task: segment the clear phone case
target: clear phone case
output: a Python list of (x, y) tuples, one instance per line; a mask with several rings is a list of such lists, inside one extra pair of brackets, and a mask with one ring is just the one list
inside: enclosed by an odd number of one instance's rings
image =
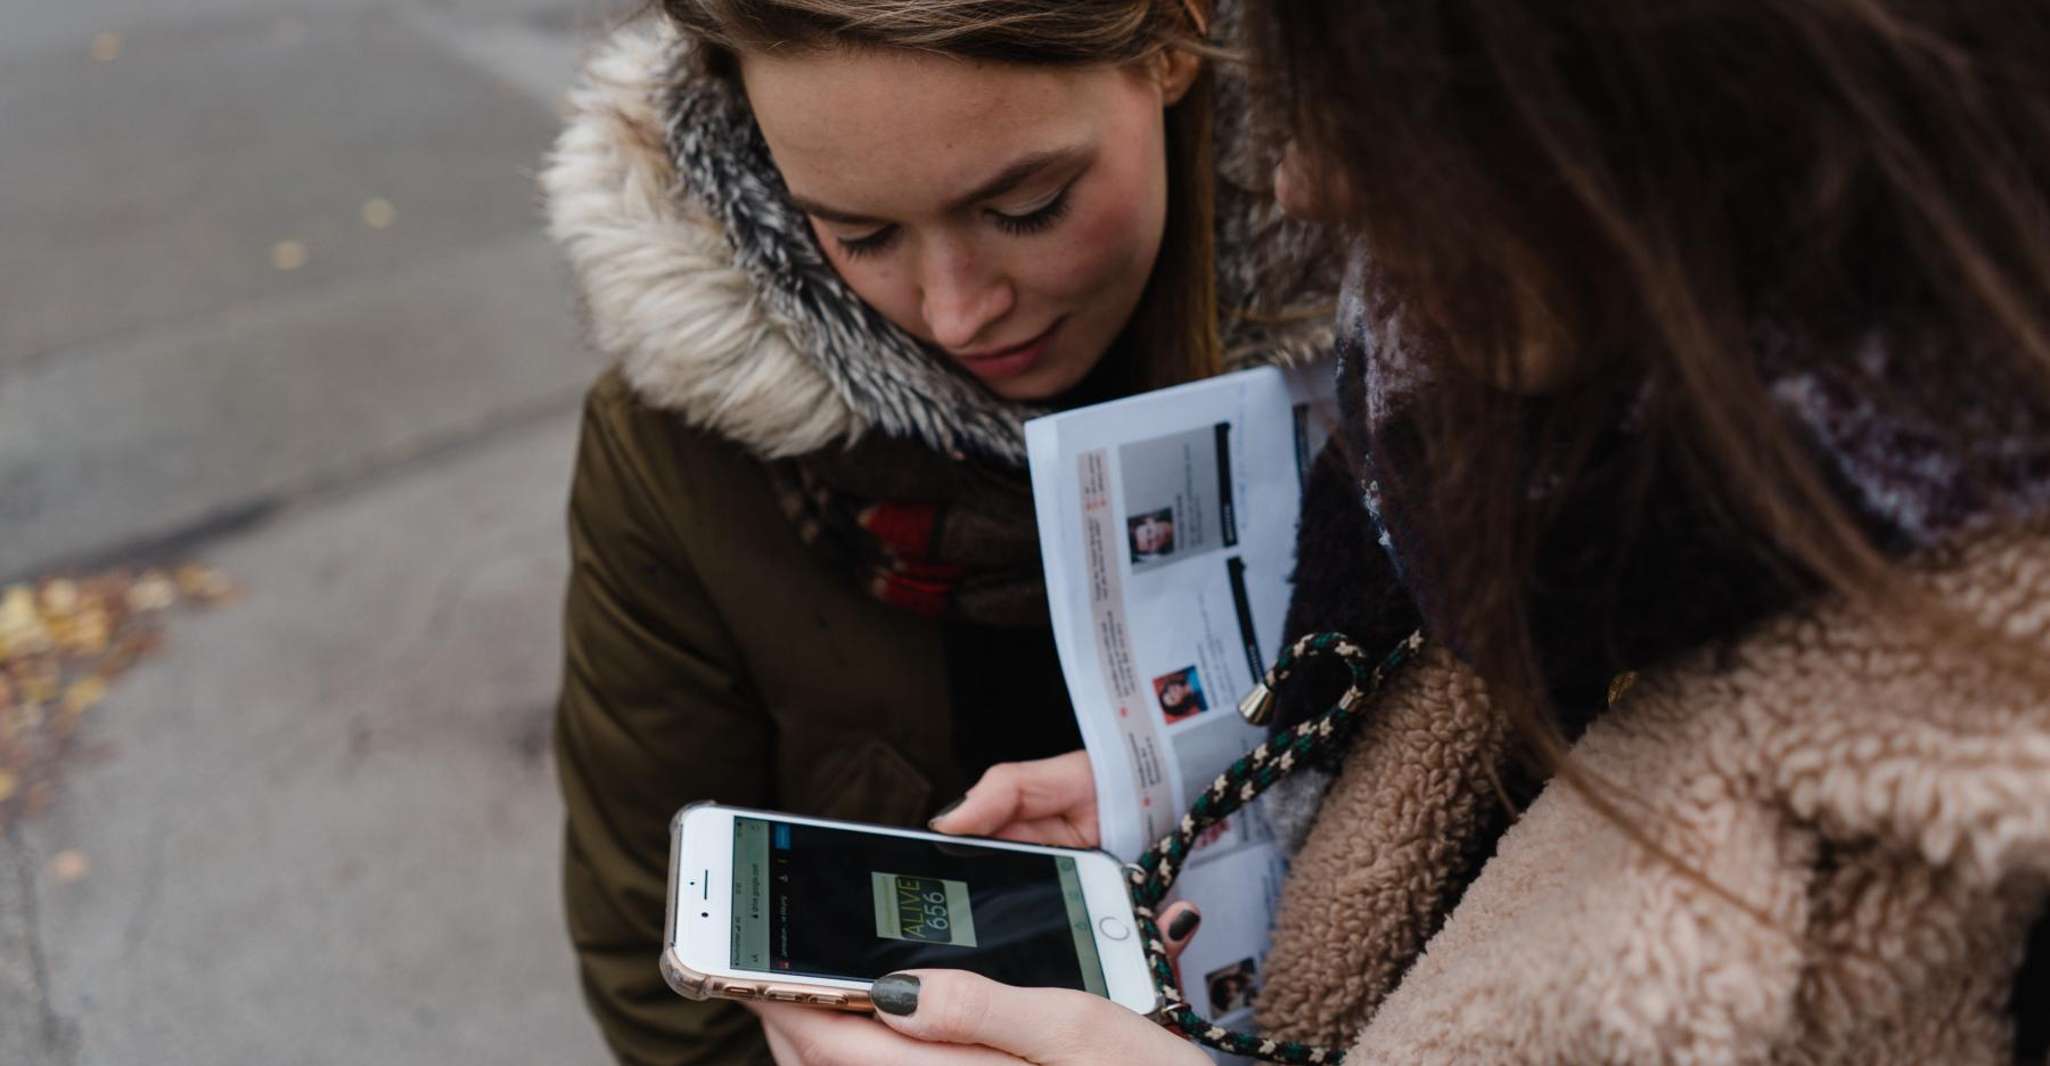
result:
[(694, 1000), (722, 999), (789, 1003), (857, 1012), (872, 1012), (873, 1004), (867, 991), (808, 984), (798, 979), (763, 980), (722, 977), (701, 973), (686, 965), (675, 953), (675, 919), (678, 909), (677, 887), (681, 853), (680, 836), (686, 815), (697, 808), (717, 805), (708, 800), (683, 807), (672, 819), (663, 950), (660, 959), (660, 970), (667, 984), (681, 996)]

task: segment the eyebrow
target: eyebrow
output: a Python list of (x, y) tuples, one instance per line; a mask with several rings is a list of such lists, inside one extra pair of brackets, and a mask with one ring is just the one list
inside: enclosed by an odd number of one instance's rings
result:
[[(1084, 144), (1029, 154), (1011, 163), (993, 177), (952, 202), (947, 209), (957, 211), (1008, 193), (1034, 176), (1058, 166), (1079, 163), (1090, 154), (1091, 149)], [(792, 192), (790, 198), (793, 204), (806, 213), (825, 221), (846, 225), (869, 225), (880, 224), (886, 221), (854, 212), (840, 210)]]

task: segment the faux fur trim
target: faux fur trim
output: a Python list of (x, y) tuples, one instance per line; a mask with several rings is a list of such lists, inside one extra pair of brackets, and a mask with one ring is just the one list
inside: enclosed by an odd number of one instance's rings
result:
[[(639, 398), (772, 459), (851, 444), (871, 430), (921, 441), (939, 451), (1023, 463), (1023, 422), (1042, 410), (997, 398), (857, 299), (824, 259), (802, 215), (790, 203), (743, 99), (723, 82), (686, 75), (689, 41), (658, 16), (627, 25), (597, 49), (568, 100), (568, 121), (540, 176), (552, 236), (564, 249), (574, 271), (591, 341), (619, 363)], [(1332, 237), (1281, 217), (1265, 187), (1272, 149), (1249, 136), (1243, 84), (1220, 78), (1218, 232), (1220, 305), (1225, 314), (1226, 346), (1238, 365), (1301, 360), (1330, 349), (1328, 315), (1276, 326), (1277, 313), (1334, 301), (1338, 258)], [(1220, 12), (1219, 33), (1230, 34), (1234, 12)]]
[(665, 138), (661, 93), (678, 43), (673, 32), (651, 24), (622, 29), (595, 53), (568, 100), (570, 117), (541, 176), (551, 235), (563, 248), (575, 273), (589, 336), (597, 350), (619, 360), (624, 377), (644, 403), (684, 413), (693, 424), (742, 444), (767, 457), (790, 456), (857, 439), (870, 425), (795, 345), (791, 329), (768, 310), (717, 224), (680, 190)]

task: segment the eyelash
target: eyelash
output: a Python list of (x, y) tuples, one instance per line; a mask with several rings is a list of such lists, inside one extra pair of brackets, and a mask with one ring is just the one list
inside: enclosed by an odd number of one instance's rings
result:
[[(1001, 231), (1014, 236), (1030, 236), (1050, 230), (1065, 218), (1069, 206), (1072, 185), (1064, 188), (1046, 205), (1026, 215), (1016, 217), (993, 212), (992, 221)], [(843, 253), (851, 259), (857, 259), (883, 251), (895, 238), (898, 229), (892, 225), (864, 237), (853, 239), (835, 238)]]
[(890, 226), (871, 234), (857, 239), (835, 238), (844, 255), (851, 259), (857, 259), (880, 252), (891, 242), (897, 232), (895, 226)]
[(1026, 215), (1016, 216), (997, 214), (992, 219), (1001, 231), (1017, 236), (1027, 236), (1043, 232), (1058, 224), (1067, 214), (1071, 185), (1064, 188), (1046, 205)]

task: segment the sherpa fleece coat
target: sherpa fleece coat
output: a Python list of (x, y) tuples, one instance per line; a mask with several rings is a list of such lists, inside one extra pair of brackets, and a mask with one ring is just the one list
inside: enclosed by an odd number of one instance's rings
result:
[[(556, 751), (568, 818), (563, 891), (588, 1003), (617, 1058), (632, 1065), (767, 1061), (758, 1026), (738, 1004), (686, 1002), (664, 986), (658, 967), (670, 815), (699, 799), (898, 824), (917, 823), (972, 782), (957, 760), (962, 731), (1033, 714), (1073, 729), (1045, 626), (982, 652), (1021, 674), (957, 701), (960, 629), (881, 604), (800, 537), (777, 505), (766, 464), (882, 435), (1021, 468), (1023, 407), (998, 400), (860, 303), (826, 264), (803, 217), (790, 206), (741, 96), (730, 85), (685, 74), (688, 44), (663, 22), (633, 24), (596, 51), (570, 101), (568, 122), (542, 176), (552, 234), (568, 254), (594, 346), (618, 363), (589, 394), (570, 510), (572, 561)], [(1311, 229), (1283, 220), (1263, 187), (1270, 163), (1245, 132), (1242, 87), (1220, 85), (1218, 279), (1229, 350), (1272, 361), (1328, 351), (1329, 322), (1260, 314), (1331, 301), (1338, 259)], [(1038, 641), (1043, 657), (1010, 652)]]
[[(1575, 744), (1574, 762), (1608, 786), (1630, 821), (1689, 866), (1684, 869), (1641, 848), (1572, 789), (1554, 781), (1506, 832), (1447, 916), (1445, 909), (1484, 848), (1506, 741), (1476, 679), (1442, 651), (1398, 681), (1370, 721), (1318, 811), (1286, 887), (1258, 1012), (1269, 1034), (1349, 1046), (1348, 1063), (1790, 1063), (2007, 1065), (2018, 1019), (2040, 1018), (2050, 1003), (2010, 1003), (2030, 929), (2050, 897), (2050, 681), (1994, 669), (1975, 646), (1940, 643), (1904, 619), (1827, 601), (1774, 619), (1740, 639), (1644, 674)], [(2050, 664), (2050, 527), (1984, 539), (1918, 574), (1938, 603), (2014, 643), (2014, 653)]]

